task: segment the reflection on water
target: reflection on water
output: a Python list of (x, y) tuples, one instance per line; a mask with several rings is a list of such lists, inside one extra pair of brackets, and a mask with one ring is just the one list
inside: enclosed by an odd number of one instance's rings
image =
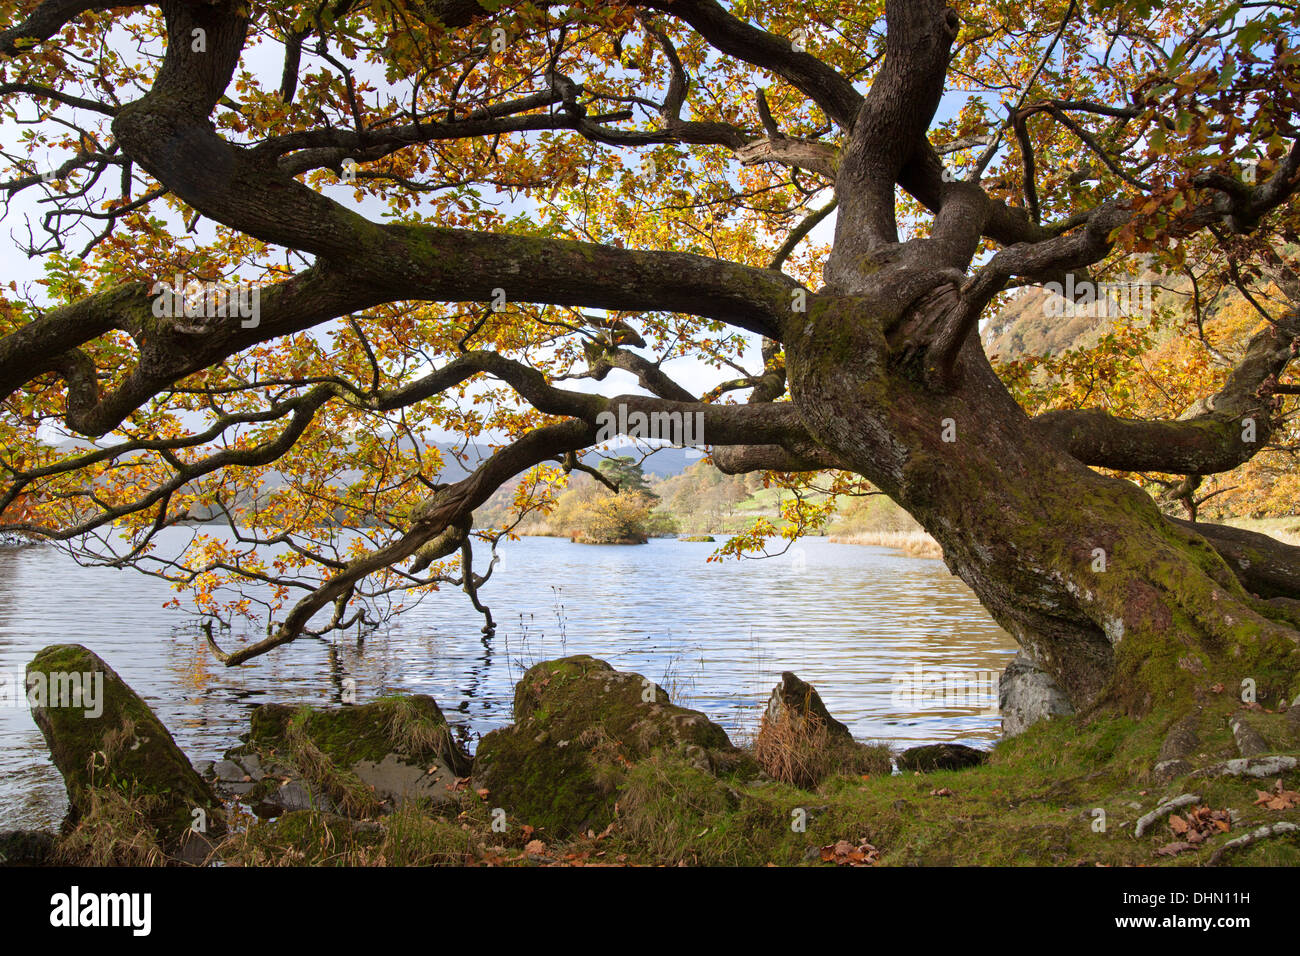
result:
[[(338, 703), (345, 678), (354, 678), (359, 702), (385, 693), (418, 692), (433, 695), (470, 748), (481, 734), (509, 722), (514, 681), (529, 664), (565, 654), (588, 653), (658, 681), (680, 702), (703, 709), (737, 738), (752, 734), (767, 695), (783, 670), (793, 670), (818, 688), (829, 709), (861, 738), (910, 743), (950, 740), (978, 743), (998, 736), (989, 699), (942, 709), (901, 706), (893, 675), (915, 671), (984, 672), (1000, 670), (1016, 646), (940, 561), (907, 558), (890, 551), (807, 539), (779, 558), (706, 564), (714, 545), (661, 539), (636, 547), (583, 546), (556, 539), (530, 538), (502, 545), (502, 560), (484, 594), (500, 626), (491, 639), (479, 634), (482, 621), (459, 591), (443, 590), (360, 643), (353, 634), (327, 642), (305, 638), (236, 669), (218, 665), (181, 612), (161, 608), (174, 595), (165, 583), (130, 571), (81, 567), (50, 547), (0, 552), (0, 673), (18, 681), (36, 650), (50, 643), (80, 642), (98, 653), (152, 706), (193, 760), (216, 757), (247, 728), (247, 710), (259, 702)], [(55, 825), (66, 809), (62, 784), (23, 701), (0, 709), (0, 828)]]

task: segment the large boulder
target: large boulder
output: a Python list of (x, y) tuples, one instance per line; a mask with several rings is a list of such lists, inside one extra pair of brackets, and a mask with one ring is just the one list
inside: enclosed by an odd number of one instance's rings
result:
[(259, 816), (274, 817), (287, 812), (313, 810), (362, 818), (388, 812), (412, 800), (435, 806), (456, 801), (457, 781), (468, 776), (472, 760), (456, 742), (435, 700), (427, 695), (385, 697), (362, 705), (316, 709), (267, 703), (253, 710), (247, 741), (204, 770), (220, 793), (250, 805)]
[(487, 791), (486, 799), (493, 810), (503, 810), (505, 826), (529, 825), (558, 836), (602, 828), (612, 820), (615, 798), (629, 766), (655, 752), (678, 754), (700, 769), (713, 773), (731, 773), (746, 768), (746, 758), (732, 745), (725, 731), (702, 713), (672, 704), (666, 690), (638, 674), (617, 671), (605, 662), (583, 655), (540, 663), (529, 669), (515, 689), (513, 725), (484, 735), (475, 754), (474, 788)]
[(115, 791), (140, 810), (145, 823), (157, 832), (159, 847), (186, 857), (207, 847), (207, 839), (224, 833), (224, 816), (219, 800), (144, 701), (100, 658), (82, 645), (68, 644), (45, 647), (27, 667), (27, 686), (32, 715), (44, 736), (54, 763), (63, 776), (71, 805), (64, 829), (68, 831), (96, 806), (95, 790)]
[(1018, 653), (1009, 662), (999, 681), (999, 707), (1001, 714), (1002, 731), (1005, 737), (1017, 736), (1035, 723), (1054, 716), (1065, 716), (1073, 714), (1074, 710), (1066, 696), (1047, 673), (1023, 653)]

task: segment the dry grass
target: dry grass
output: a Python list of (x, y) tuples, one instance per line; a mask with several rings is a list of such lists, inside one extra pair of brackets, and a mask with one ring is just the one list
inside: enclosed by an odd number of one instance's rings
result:
[(409, 697), (399, 697), (392, 700), (390, 713), (385, 731), (388, 738), (394, 746), (412, 755), (433, 757), (450, 754), (455, 745), (449, 726), (431, 719)]
[(150, 815), (159, 802), (158, 798), (139, 795), (132, 797), (113, 789), (93, 787), (86, 791), (89, 807), (72, 830), (59, 841), (54, 858), (57, 865), (104, 867), (109, 866), (164, 866), (169, 858), (158, 842), (157, 832), (150, 822)]
[(831, 733), (826, 723), (815, 714), (809, 713), (798, 719), (772, 723), (765, 715), (753, 745), (754, 758), (765, 772), (774, 779), (808, 791), (814, 789), (827, 777), (839, 773), (889, 774), (891, 769), (890, 755), (887, 746), (862, 744)]
[(328, 796), (344, 815), (359, 818), (373, 816), (380, 811), (380, 803), (373, 793), (351, 771), (341, 768), (311, 740), (304, 730), (301, 719), (296, 718), (287, 725), (286, 736), (292, 762), (311, 785)]
[(884, 547), (898, 550), (911, 557), (941, 559), (943, 555), (940, 546), (931, 536), (921, 530), (908, 532), (862, 532), (850, 534), (831, 535), (829, 540), (834, 543)]

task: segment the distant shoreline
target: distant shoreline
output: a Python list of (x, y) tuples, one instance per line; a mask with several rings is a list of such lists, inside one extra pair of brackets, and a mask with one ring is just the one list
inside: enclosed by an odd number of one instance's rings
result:
[(862, 532), (847, 534), (831, 534), (828, 539), (833, 543), (883, 547), (900, 551), (910, 557), (933, 559), (941, 559), (943, 555), (939, 544), (928, 534), (922, 531), (908, 532)]

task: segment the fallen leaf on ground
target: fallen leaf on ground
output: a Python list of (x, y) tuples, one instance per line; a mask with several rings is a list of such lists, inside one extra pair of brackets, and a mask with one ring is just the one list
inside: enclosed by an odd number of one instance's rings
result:
[(1282, 811), (1300, 806), (1300, 792), (1285, 789), (1279, 777), (1270, 791), (1256, 791), (1258, 798), (1255, 802), (1255, 806), (1262, 806), (1270, 810)]
[(1192, 845), (1198, 844), (1210, 837), (1227, 832), (1231, 829), (1231, 818), (1228, 810), (1217, 810), (1203, 805), (1194, 807), (1183, 816), (1171, 814), (1169, 818), (1169, 826), (1175, 835), (1183, 838)]
[(930, 796), (948, 797), (955, 796), (954, 792), (949, 788), (945, 787), (930, 791)]
[(871, 866), (879, 860), (880, 854), (876, 847), (863, 840), (855, 845), (846, 840), (840, 840), (833, 844), (829, 844), (820, 848), (820, 855), (822, 862), (833, 862), (837, 865), (860, 866)]

